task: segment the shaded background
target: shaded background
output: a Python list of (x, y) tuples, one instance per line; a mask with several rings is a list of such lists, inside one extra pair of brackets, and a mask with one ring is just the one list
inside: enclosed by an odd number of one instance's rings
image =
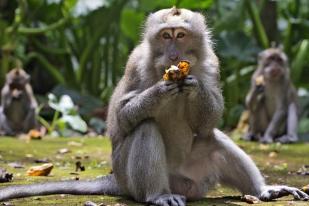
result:
[[(5, 75), (8, 70), (16, 66), (21, 66), (32, 76), (31, 83), (35, 93), (40, 103), (47, 102), (46, 97), (49, 92), (59, 95), (68, 93), (79, 107), (79, 111), (87, 121), (94, 116), (104, 119), (109, 98), (117, 82), (123, 73), (128, 55), (139, 41), (143, 23), (148, 13), (164, 8), (168, 8), (174, 5), (181, 8), (186, 8), (202, 12), (206, 17), (209, 26), (212, 30), (216, 53), (221, 61), (221, 81), (225, 98), (225, 114), (220, 126), (226, 129), (231, 129), (235, 127), (241, 113), (244, 109), (244, 99), (250, 84), (250, 77), (255, 68), (257, 54), (262, 50), (269, 47), (273, 44), (282, 46), (290, 59), (291, 73), (292, 79), (299, 91), (301, 110), (301, 120), (299, 132), (303, 134), (309, 132), (309, 94), (309, 0), (286, 0), (282, 1), (258, 0), (176, 0), (169, 1), (161, 0), (154, 1), (142, 0), (26, 0), (0, 0), (0, 86), (4, 84)], [(41, 114), (46, 117), (51, 116), (48, 111), (42, 109)]]

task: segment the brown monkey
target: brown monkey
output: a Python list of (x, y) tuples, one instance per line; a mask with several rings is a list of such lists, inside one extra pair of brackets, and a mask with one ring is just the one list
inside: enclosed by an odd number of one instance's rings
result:
[[(108, 127), (107, 132), (112, 141), (112, 157), (113, 173), (97, 180), (91, 181), (80, 181), (56, 182), (34, 185), (8, 187), (0, 190), (0, 200), (37, 195), (59, 194), (63, 193), (72, 194), (95, 194), (124, 195), (129, 196), (140, 202), (163, 206), (184, 206), (187, 200), (195, 200), (203, 198), (207, 192), (219, 182), (236, 188), (244, 194), (256, 195), (263, 200), (269, 200), (291, 194), (297, 199), (309, 199), (308, 195), (296, 188), (285, 186), (267, 186), (261, 174), (251, 159), (229, 138), (215, 127), (221, 116), (223, 109), (223, 99), (219, 85), (219, 75), (218, 60), (212, 48), (212, 43), (204, 17), (200, 14), (189, 10), (172, 8), (161, 10), (150, 15), (147, 20), (143, 40), (134, 50), (129, 58), (124, 75), (118, 84), (110, 101), (108, 115)], [(180, 86), (177, 82), (161, 80), (165, 70), (172, 65), (177, 65), (180, 60), (186, 60), (190, 62), (190, 74), (183, 81)]]
[(246, 104), (250, 113), (249, 118), (249, 130), (244, 139), (258, 140), (264, 143), (269, 143), (276, 141), (283, 143), (289, 143), (296, 142), (298, 139), (297, 133), (298, 119), (297, 94), (295, 89), (290, 79), (288, 62), (288, 58), (280, 48), (271, 48), (264, 51), (259, 54), (258, 67), (252, 77), (251, 84), (251, 88), (246, 98)]
[(33, 94), (31, 86), (29, 83), (30, 77), (24, 70), (19, 68), (15, 68), (10, 71), (6, 76), (6, 81), (4, 86), (1, 92), (1, 97), (0, 120), (0, 126), (2, 135), (15, 135), (21, 133), (27, 133), (31, 129), (35, 128), (36, 124), (35, 114), (35, 110), (37, 107), (37, 103)]

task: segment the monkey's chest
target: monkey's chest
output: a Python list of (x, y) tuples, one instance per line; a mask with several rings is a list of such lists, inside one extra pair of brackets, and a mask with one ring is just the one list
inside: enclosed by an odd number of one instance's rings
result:
[(14, 129), (18, 130), (22, 128), (23, 121), (26, 116), (27, 112), (27, 110), (24, 105), (23, 102), (18, 101), (14, 100), (10, 103), (12, 104), (7, 108), (6, 115), (10, 123), (10, 126)]
[(194, 135), (187, 118), (186, 117), (186, 102), (184, 98), (180, 96), (163, 107), (161, 108), (156, 117), (156, 122), (157, 122), (165, 144), (166, 148), (167, 161), (171, 168), (176, 168), (183, 163), (191, 151), (191, 147), (193, 142)]

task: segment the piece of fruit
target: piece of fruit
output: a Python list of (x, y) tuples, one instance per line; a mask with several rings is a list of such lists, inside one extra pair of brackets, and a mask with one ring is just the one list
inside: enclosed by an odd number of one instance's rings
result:
[(39, 166), (34, 166), (30, 168), (27, 172), (27, 175), (30, 176), (48, 176), (53, 168), (53, 164), (51, 163), (47, 163)]
[(187, 61), (180, 61), (178, 65), (177, 66), (173, 65), (168, 69), (165, 70), (165, 74), (163, 75), (163, 79), (166, 80), (174, 81), (178, 81), (182, 80), (189, 74), (190, 70), (190, 63)]
[(261, 75), (257, 77), (256, 77), (255, 81), (256, 85), (264, 85), (265, 84), (264, 77), (265, 76)]

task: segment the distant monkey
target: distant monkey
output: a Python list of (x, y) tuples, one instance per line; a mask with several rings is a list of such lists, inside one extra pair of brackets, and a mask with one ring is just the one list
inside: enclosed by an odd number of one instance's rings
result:
[(251, 82), (251, 88), (246, 98), (246, 104), (250, 113), (249, 118), (249, 130), (245, 138), (249, 140), (257, 140), (264, 143), (270, 143), (274, 141), (285, 143), (297, 142), (298, 138), (297, 133), (298, 119), (297, 93), (290, 79), (288, 61), (287, 57), (281, 49), (277, 48), (271, 48), (264, 51), (259, 54), (258, 68), (253, 74)]
[(5, 84), (1, 92), (0, 122), (0, 132), (4, 135), (15, 135), (21, 133), (27, 133), (31, 129), (35, 128), (36, 124), (35, 114), (35, 110), (37, 107), (37, 103), (34, 96), (30, 83), (29, 84), (30, 76), (22, 69), (17, 68), (11, 70), (6, 76)]
[[(161, 10), (150, 15), (146, 22), (143, 40), (134, 50), (129, 58), (124, 75), (117, 86), (111, 99), (108, 114), (108, 133), (112, 141), (112, 157), (113, 173), (95, 181), (74, 181), (10, 187), (0, 190), (0, 200), (36, 195), (59, 194), (63, 193), (74, 194), (97, 194), (124, 195), (132, 197), (139, 202), (163, 206), (186, 206), (186, 200), (197, 200), (203, 198), (208, 191), (218, 183), (225, 184), (238, 189), (244, 194), (255, 195), (265, 201), (291, 194), (297, 199), (309, 199), (308, 195), (298, 189), (285, 186), (266, 186), (264, 180), (254, 163), (245, 153), (224, 134), (215, 127), (221, 116), (223, 109), (223, 100), (219, 83), (218, 60), (212, 49), (212, 43), (204, 17), (200, 14), (189, 10), (172, 8)], [(188, 60), (191, 64), (191, 74), (186, 78), (181, 86), (174, 82), (161, 80), (165, 69), (172, 64), (176, 65), (181, 60)]]

